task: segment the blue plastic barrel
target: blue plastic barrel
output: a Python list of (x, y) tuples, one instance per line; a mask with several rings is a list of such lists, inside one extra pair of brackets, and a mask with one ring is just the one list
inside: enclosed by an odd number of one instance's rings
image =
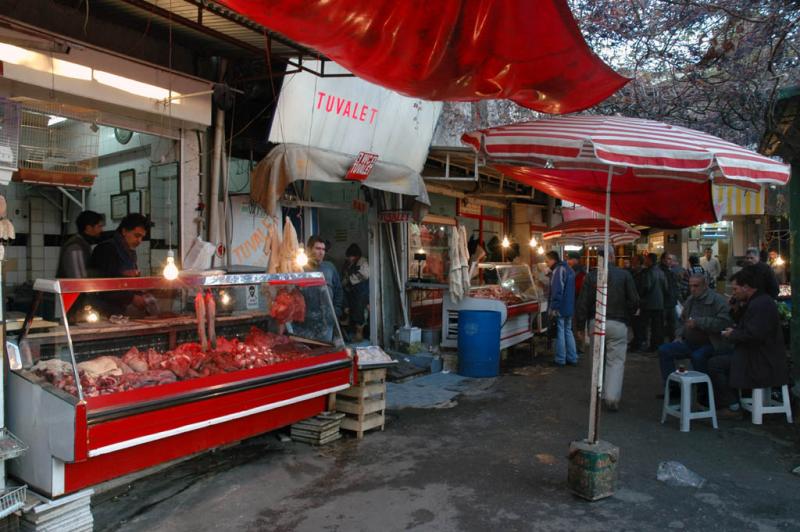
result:
[(499, 374), (500, 358), (500, 345), (501, 313), (494, 311), (463, 310), (458, 312), (458, 357), (459, 374), (468, 377), (494, 377)]

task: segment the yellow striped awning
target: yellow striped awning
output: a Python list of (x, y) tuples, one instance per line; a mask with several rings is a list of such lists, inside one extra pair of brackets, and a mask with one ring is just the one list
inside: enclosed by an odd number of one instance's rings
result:
[(758, 192), (747, 190), (733, 186), (721, 186), (713, 185), (712, 191), (712, 195), (717, 215), (720, 220), (726, 216), (749, 215), (763, 215), (765, 211), (765, 197), (766, 193), (763, 186)]

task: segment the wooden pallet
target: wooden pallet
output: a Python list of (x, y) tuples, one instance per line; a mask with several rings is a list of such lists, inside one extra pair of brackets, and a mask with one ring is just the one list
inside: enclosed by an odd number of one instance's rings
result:
[(357, 439), (362, 439), (366, 431), (379, 428), (383, 431), (385, 423), (386, 384), (386, 368), (381, 369), (359, 371), (359, 381), (357, 385), (338, 393), (336, 399), (336, 410), (345, 414), (341, 422), (341, 429), (355, 432)]

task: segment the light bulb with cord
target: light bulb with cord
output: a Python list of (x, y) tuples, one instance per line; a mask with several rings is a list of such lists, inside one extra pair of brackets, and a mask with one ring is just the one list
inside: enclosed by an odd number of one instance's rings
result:
[(780, 256), (778, 256), (775, 262), (776, 265), (781, 266), (785, 264), (785, 263), (784, 259)]
[(503, 240), (502, 240), (501, 244), (503, 248), (509, 248), (511, 244), (507, 236), (504, 236)]
[(296, 265), (301, 268), (305, 267), (308, 263), (309, 259), (305, 252), (305, 250), (301, 247), (298, 252), (295, 261)]
[(536, 248), (538, 245), (538, 243), (536, 238), (532, 236), (529, 244), (531, 248)]
[(176, 264), (175, 265), (174, 252), (170, 249), (166, 260), (166, 264), (163, 270), (163, 275), (166, 280), (174, 280), (178, 278), (179, 274), (179, 270)]
[(539, 246), (537, 249), (537, 254), (539, 255), (543, 255), (545, 252), (545, 250), (543, 246)]

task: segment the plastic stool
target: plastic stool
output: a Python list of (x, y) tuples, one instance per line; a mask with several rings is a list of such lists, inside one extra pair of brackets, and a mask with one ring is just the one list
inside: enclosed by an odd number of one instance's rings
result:
[[(680, 432), (690, 432), (690, 420), (695, 419), (711, 418), (713, 429), (718, 428), (713, 390), (709, 375), (695, 371), (680, 372), (676, 371), (670, 374), (665, 385), (661, 424), (665, 422), (667, 415), (680, 418)], [(707, 386), (708, 391), (709, 409), (696, 412), (691, 411), (694, 395), (693, 384), (703, 384)], [(680, 385), (681, 393), (680, 405), (670, 405), (670, 382), (675, 382)]]
[(782, 398), (782, 402), (774, 401), (771, 396), (772, 388), (757, 388), (752, 390), (752, 398), (742, 398), (740, 393), (740, 402), (743, 408), (752, 413), (751, 419), (753, 424), (761, 425), (763, 420), (763, 414), (784, 413), (789, 424), (793, 423), (788, 385), (781, 386)]

